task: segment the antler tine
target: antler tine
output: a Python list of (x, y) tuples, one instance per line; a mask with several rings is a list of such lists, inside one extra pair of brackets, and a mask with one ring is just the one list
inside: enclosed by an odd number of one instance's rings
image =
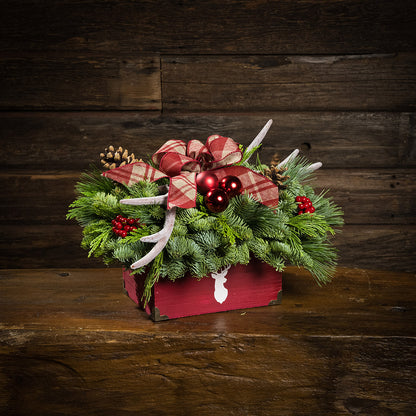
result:
[(167, 210), (164, 226), (162, 230), (154, 234), (147, 236), (141, 238), (140, 241), (152, 243), (156, 243), (152, 250), (139, 260), (134, 263), (129, 267), (132, 269), (136, 269), (144, 266), (151, 262), (163, 249), (166, 245), (170, 237), (173, 230), (176, 216), (176, 207)]
[[(281, 168), (285, 166), (299, 154), (299, 149), (295, 149), (292, 153), (281, 162), (277, 165), (277, 168)], [(322, 163), (321, 162), (317, 162), (308, 166), (301, 168), (301, 171), (305, 171), (312, 172), (322, 167)]]
[(120, 200), (120, 203), (128, 205), (162, 205), (166, 203), (167, 202), (168, 194), (163, 194), (165, 195), (161, 195), (152, 197), (134, 198), (128, 199), (124, 199)]
[[(262, 129), (246, 149), (246, 151), (250, 151), (254, 148), (258, 146), (262, 141), (266, 135), (271, 126), (273, 122), (273, 121), (271, 118), (265, 125)], [(251, 156), (247, 159), (248, 160), (249, 160)]]
[(303, 170), (305, 170), (309, 172), (313, 172), (313, 171), (317, 170), (322, 167), (322, 163), (321, 162), (317, 162), (303, 168)]
[(281, 168), (291, 161), (293, 159), (299, 154), (299, 149), (295, 149), (292, 153), (281, 162), (277, 165), (277, 168)]
[(124, 199), (120, 200), (120, 203), (128, 205), (162, 205), (166, 203), (168, 198), (168, 191), (169, 187), (165, 185), (159, 187), (160, 192), (166, 192), (165, 194), (157, 196), (151, 197)]

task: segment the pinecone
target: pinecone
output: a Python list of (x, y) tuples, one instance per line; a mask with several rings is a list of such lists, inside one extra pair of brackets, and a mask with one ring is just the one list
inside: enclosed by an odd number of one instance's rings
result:
[(108, 148), (105, 148), (104, 153), (100, 153), (100, 158), (103, 169), (112, 169), (132, 163), (140, 161), (135, 158), (134, 153), (128, 154), (128, 150), (121, 147), (119, 147), (116, 151), (113, 145), (108, 146)]
[(279, 189), (285, 189), (286, 187), (284, 183), (289, 177), (290, 176), (284, 174), (287, 170), (287, 167), (279, 168), (277, 166), (280, 162), (276, 153), (272, 158), (271, 162), (270, 167), (264, 170), (264, 175), (271, 180), (274, 184), (278, 186)]

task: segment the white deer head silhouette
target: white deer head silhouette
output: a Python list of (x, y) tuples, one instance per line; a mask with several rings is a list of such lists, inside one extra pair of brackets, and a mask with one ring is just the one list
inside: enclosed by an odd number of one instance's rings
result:
[(222, 270), (216, 273), (212, 273), (211, 276), (215, 281), (215, 285), (214, 296), (217, 302), (222, 304), (226, 299), (228, 296), (228, 289), (224, 287), (224, 283), (228, 280), (225, 277), (229, 270), (231, 266), (229, 265)]

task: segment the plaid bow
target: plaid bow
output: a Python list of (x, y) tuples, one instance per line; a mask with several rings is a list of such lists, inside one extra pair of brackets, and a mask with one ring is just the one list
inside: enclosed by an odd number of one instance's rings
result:
[(241, 160), (242, 154), (237, 143), (232, 139), (217, 135), (213, 135), (207, 138), (206, 146), (198, 140), (191, 140), (187, 144), (180, 140), (168, 140), (152, 157), (153, 163), (159, 166), (158, 170), (143, 162), (133, 163), (104, 172), (102, 175), (129, 186), (143, 180), (153, 182), (162, 178), (169, 177), (170, 181), (167, 205), (168, 210), (173, 207), (188, 208), (195, 207), (197, 194), (196, 177), (199, 172), (207, 170), (212, 170), (220, 181), (225, 176), (231, 175), (239, 178), (245, 191), (249, 193), (260, 202), (271, 207), (277, 206), (279, 198), (277, 186), (267, 178), (243, 166), (229, 166)]

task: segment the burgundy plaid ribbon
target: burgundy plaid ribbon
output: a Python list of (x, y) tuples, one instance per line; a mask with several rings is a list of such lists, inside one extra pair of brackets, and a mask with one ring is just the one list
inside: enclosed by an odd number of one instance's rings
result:
[(167, 205), (168, 210), (173, 207), (188, 208), (195, 207), (197, 191), (196, 182), (196, 176), (200, 171), (212, 170), (220, 181), (225, 176), (231, 175), (239, 178), (245, 191), (249, 193), (257, 200), (267, 206), (276, 207), (279, 199), (278, 188), (274, 183), (262, 175), (242, 166), (229, 166), (241, 160), (242, 154), (237, 143), (233, 139), (215, 135), (207, 138), (206, 146), (198, 140), (191, 140), (187, 144), (180, 140), (168, 140), (152, 157), (152, 162), (159, 166), (159, 170), (143, 162), (138, 162), (104, 172), (103, 175), (113, 180), (130, 186), (140, 181), (145, 180), (152, 182), (162, 178), (169, 177), (170, 181)]

